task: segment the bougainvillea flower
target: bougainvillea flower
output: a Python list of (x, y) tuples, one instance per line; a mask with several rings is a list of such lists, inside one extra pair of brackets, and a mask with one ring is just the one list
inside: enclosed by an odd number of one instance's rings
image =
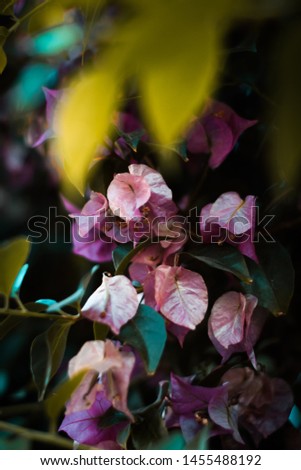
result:
[[(103, 341), (87, 341), (76, 356), (71, 359), (68, 370), (69, 378), (85, 370), (89, 370), (73, 394), (67, 408), (67, 414), (75, 410), (82, 409), (86, 409), (87, 398), (93, 404), (93, 398), (99, 390), (100, 384), (112, 406), (116, 409), (123, 412), (132, 420), (132, 415), (127, 406), (127, 398), (130, 379), (135, 363), (135, 356), (131, 351), (125, 350), (118, 345), (109, 340)], [(91, 371), (97, 374), (98, 382), (95, 379)]]
[(223, 364), (234, 352), (246, 352), (248, 355), (254, 367), (256, 367), (256, 362), (253, 347), (259, 336), (266, 318), (264, 312), (255, 310), (258, 302), (257, 298), (252, 295), (245, 295), (232, 291), (224, 294), (214, 303), (208, 322), (208, 335), (216, 349), (221, 355)]
[(36, 147), (40, 145), (49, 139), (55, 137), (55, 131), (53, 127), (53, 121), (55, 108), (59, 99), (62, 94), (61, 90), (50, 89), (45, 87), (42, 87), (45, 96), (46, 102), (46, 118), (47, 126), (46, 130), (40, 132), (38, 136), (34, 140), (31, 146)]
[[(82, 256), (90, 261), (99, 263), (112, 261), (112, 252), (116, 247), (116, 243), (110, 238), (105, 235), (102, 231), (98, 230), (97, 218), (95, 227), (92, 226), (90, 232), (86, 233), (84, 228), (86, 225), (85, 221), (82, 224), (82, 230), (84, 231), (85, 235), (79, 233), (80, 224), (75, 222), (72, 225), (72, 239), (73, 253), (77, 255)], [(82, 211), (65, 198), (61, 196), (61, 199), (66, 210), (73, 219), (77, 220), (85, 220), (86, 216), (82, 219)], [(100, 221), (102, 219), (103, 211), (105, 204), (104, 196), (98, 194), (101, 193), (95, 193), (100, 196), (94, 201), (88, 201), (88, 207), (87, 211), (94, 209), (99, 210)], [(93, 225), (95, 219), (92, 215), (92, 221), (87, 223)], [(90, 202), (93, 204), (91, 209)]]
[[(291, 389), (284, 380), (277, 378), (271, 378), (262, 372), (257, 372), (247, 367), (243, 368), (235, 368), (231, 369), (224, 374), (222, 378), (222, 383), (227, 386), (229, 398), (228, 407), (235, 407), (239, 426), (247, 430), (252, 437), (256, 445), (263, 439), (267, 437), (285, 424), (293, 406), (293, 397)], [(223, 413), (223, 409), (219, 410)]]
[(195, 121), (187, 136), (187, 149), (192, 153), (201, 153), (210, 154), (209, 167), (214, 169), (220, 166), (234, 147), (240, 135), (248, 128), (253, 126), (258, 122), (255, 120), (248, 120), (241, 117), (226, 104), (211, 100), (202, 117)]
[[(173, 222), (170, 218), (170, 223), (166, 224), (159, 224), (155, 229), (156, 235), (162, 237), (166, 237), (166, 240), (161, 240), (157, 243), (153, 243), (148, 247), (144, 249), (132, 258), (132, 262), (129, 268), (129, 273), (132, 280), (138, 281), (143, 284), (148, 273), (155, 269), (159, 264), (174, 265), (174, 260), (177, 252), (179, 252), (185, 244), (187, 240), (187, 236), (185, 231), (183, 231), (181, 226), (176, 224), (176, 220)], [(164, 225), (168, 225), (167, 229)]]
[(172, 200), (172, 193), (166, 184), (160, 173), (142, 164), (133, 164), (129, 166), (129, 173), (121, 173), (116, 175), (108, 188), (107, 195), (110, 207), (114, 214), (128, 221), (137, 217), (162, 217), (168, 218), (176, 213), (177, 209)]
[(109, 426), (104, 427), (99, 425), (99, 421), (110, 408), (112, 405), (111, 401), (106, 396), (104, 389), (98, 392), (94, 402), (90, 408), (79, 411), (66, 415), (58, 431), (63, 431), (67, 433), (70, 438), (82, 444), (109, 449), (116, 448), (121, 448), (116, 443), (118, 435), (129, 423), (126, 419), (119, 423)]
[(82, 309), (83, 316), (91, 320), (108, 325), (116, 335), (118, 334), (122, 326), (135, 316), (139, 303), (136, 290), (126, 276), (122, 275), (111, 277), (104, 274), (102, 283), (88, 299)]
[(114, 214), (126, 220), (130, 220), (136, 217), (141, 217), (141, 213), (139, 209), (149, 200), (151, 193), (150, 187), (142, 176), (138, 176), (127, 173), (120, 173), (115, 176), (108, 188), (107, 194), (110, 205), (110, 207)]
[[(177, 425), (180, 426), (184, 437), (187, 442), (191, 441), (202, 428), (208, 424), (209, 420), (208, 408), (211, 403), (222, 394), (222, 396), (227, 395), (226, 387), (220, 386), (211, 388), (193, 385), (191, 383), (191, 378), (184, 378), (171, 374), (171, 396), (170, 394), (172, 415), (168, 417), (167, 423), (168, 427)], [(212, 434), (222, 434), (226, 431), (216, 427), (212, 430)]]
[(282, 379), (270, 378), (262, 372), (257, 372), (249, 368), (232, 368), (224, 374), (221, 380), (221, 385), (217, 387), (204, 387), (191, 384), (192, 378), (181, 378), (174, 375), (171, 378), (171, 405), (172, 413), (166, 425), (173, 426), (179, 425), (187, 442), (193, 439), (203, 426), (211, 422), (211, 435), (224, 434), (231, 434), (234, 439), (241, 444), (244, 442), (238, 429), (246, 429), (257, 446), (261, 439), (267, 437), (282, 426), (287, 420), (293, 405), (293, 397), (289, 386)]
[(164, 180), (161, 174), (157, 171), (145, 165), (141, 164), (133, 164), (129, 166), (129, 172), (134, 175), (138, 176), (142, 176), (146, 182), (149, 186), (151, 191), (151, 195), (147, 203), (147, 207), (151, 210), (152, 217), (162, 217), (167, 219), (175, 215), (178, 211), (176, 206), (172, 199), (172, 192)]
[(78, 226), (78, 232), (81, 237), (87, 236), (90, 231), (95, 227), (99, 232), (105, 219), (106, 213), (108, 207), (108, 203), (106, 198), (102, 194), (97, 192), (91, 191), (90, 198), (88, 202), (84, 205), (80, 213), (70, 214), (70, 216), (74, 218)]
[(201, 212), (200, 227), (202, 236), (205, 243), (221, 243), (226, 242), (238, 247), (241, 253), (251, 258), (256, 262), (258, 261), (253, 243), (256, 220), (256, 200), (255, 196), (247, 196), (245, 200), (241, 199), (238, 193), (234, 192), (228, 192), (221, 195), (214, 203), (204, 206)]
[(208, 294), (206, 285), (201, 275), (181, 267), (174, 267), (161, 265), (148, 275), (144, 283), (145, 303), (158, 311), (171, 322), (189, 329), (194, 330), (197, 325), (201, 323), (204, 318), (208, 305)]

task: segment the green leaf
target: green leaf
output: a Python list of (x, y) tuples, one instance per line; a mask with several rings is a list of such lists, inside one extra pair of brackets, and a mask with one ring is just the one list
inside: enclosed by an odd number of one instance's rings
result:
[(176, 432), (171, 432), (168, 436), (162, 440), (151, 446), (151, 450), (184, 450), (185, 448), (185, 441), (181, 432), (179, 431), (174, 431)]
[(93, 326), (94, 338), (96, 340), (105, 340), (107, 336), (110, 329), (107, 325), (97, 322), (93, 322)]
[(155, 402), (143, 408), (137, 410), (133, 412), (135, 419), (135, 424), (132, 425), (132, 440), (136, 449), (148, 449), (152, 448), (168, 436), (168, 433), (162, 418), (162, 413), (164, 404), (164, 400), (167, 395), (169, 385), (167, 381), (160, 384), (158, 396)]
[(7, 316), (5, 319), (0, 322), (0, 340), (1, 340), (15, 328), (22, 322), (24, 321), (24, 318), (13, 316)]
[(9, 297), (12, 287), (17, 276), (19, 272), (26, 260), (28, 256), (30, 247), (30, 243), (24, 238), (20, 237), (0, 246), (0, 264), (1, 268), (0, 273), (0, 291), (7, 297)]
[(249, 259), (246, 259), (251, 276), (253, 280), (252, 284), (248, 285), (242, 284), (246, 293), (252, 294), (257, 297), (261, 306), (267, 309), (276, 316), (279, 316), (287, 313), (294, 289), (294, 269), (292, 265), (291, 259), (288, 253), (280, 243), (265, 243), (261, 245), (257, 244), (256, 250), (259, 260), (259, 265)]
[(38, 390), (39, 401), (43, 400), (47, 386), (50, 380), (57, 371), (63, 359), (65, 351), (68, 334), (71, 326), (74, 322), (58, 320), (51, 325), (49, 329), (35, 338), (31, 346), (31, 369), (34, 382)]
[(61, 384), (54, 390), (51, 393), (44, 403), (46, 413), (53, 423), (56, 423), (61, 413), (64, 408), (66, 403), (70, 398), (71, 395), (80, 383), (87, 371), (83, 371), (66, 381)]
[(140, 305), (134, 318), (127, 323), (121, 330), (120, 335), (121, 340), (137, 349), (140, 353), (146, 365), (148, 372), (154, 373), (156, 370), (162, 355), (165, 345), (167, 336), (164, 319), (157, 312), (147, 305)]
[(133, 244), (131, 243), (125, 243), (127, 244), (122, 244), (120, 245), (113, 251), (112, 256), (114, 266), (115, 270), (118, 270), (119, 266), (124, 258), (130, 253), (133, 248)]
[(251, 277), (244, 257), (238, 250), (233, 247), (227, 245), (223, 245), (219, 246), (217, 245), (211, 246), (201, 246), (194, 251), (190, 252), (185, 252), (180, 255), (188, 255), (214, 268), (224, 271), (229, 272), (233, 274), (244, 282), (249, 283), (253, 281)]

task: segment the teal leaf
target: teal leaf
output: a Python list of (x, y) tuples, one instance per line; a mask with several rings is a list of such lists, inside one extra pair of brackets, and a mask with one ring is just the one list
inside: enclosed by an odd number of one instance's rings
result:
[(248, 268), (244, 256), (236, 249), (228, 245), (212, 245), (204, 246), (202, 245), (193, 251), (181, 253), (184, 255), (188, 255), (214, 268), (231, 273), (246, 283), (252, 282)]
[(298, 407), (295, 405), (292, 409), (292, 410), (289, 417), (289, 421), (293, 426), (295, 428), (301, 430), (301, 413)]
[(165, 346), (167, 335), (164, 320), (161, 315), (150, 307), (145, 305), (140, 305), (134, 318), (127, 323), (122, 329), (120, 333), (120, 339), (124, 342), (136, 348), (140, 353), (146, 365), (148, 372), (154, 373), (156, 370), (162, 355)]
[(133, 244), (131, 243), (125, 243), (127, 244), (122, 244), (120, 245), (113, 251), (112, 256), (114, 266), (115, 270), (117, 270), (123, 259), (130, 253), (133, 248)]
[(20, 270), (15, 280), (11, 290), (11, 296), (14, 298), (19, 296), (20, 289), (22, 285), (24, 278), (28, 270), (29, 266), (29, 264), (24, 264)]
[(27, 45), (27, 49), (30, 54), (35, 56), (36, 55), (45, 56), (56, 55), (68, 50), (73, 46), (80, 42), (83, 38), (83, 34), (82, 30), (78, 25), (74, 24), (64, 24), (52, 28), (43, 32), (39, 34), (35, 37), (30, 39)]
[(31, 369), (34, 382), (38, 390), (39, 401), (42, 401), (44, 397), (48, 383), (57, 371), (63, 359), (68, 335), (72, 322), (63, 320), (57, 320), (52, 324), (48, 330), (36, 337), (32, 343), (30, 352), (31, 358)]
[(181, 432), (179, 431), (174, 431), (176, 432), (171, 432), (167, 437), (151, 446), (152, 451), (153, 450), (184, 450), (185, 448), (185, 441)]
[(259, 260), (259, 265), (250, 259), (246, 259), (251, 276), (253, 280), (252, 284), (247, 285), (243, 283), (243, 287), (246, 293), (251, 294), (257, 297), (259, 301), (259, 305), (267, 309), (276, 316), (279, 316), (287, 313), (294, 289), (294, 269), (289, 255), (285, 248), (279, 243), (266, 243), (257, 245), (256, 249)]

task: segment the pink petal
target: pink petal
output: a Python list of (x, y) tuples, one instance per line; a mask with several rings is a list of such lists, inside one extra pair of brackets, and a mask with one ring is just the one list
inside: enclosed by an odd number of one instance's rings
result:
[(250, 127), (254, 126), (259, 121), (255, 120), (248, 120), (239, 116), (232, 108), (225, 104), (217, 101), (211, 100), (206, 112), (206, 115), (213, 115), (218, 117), (224, 120), (228, 124), (232, 131), (233, 137), (233, 147), (237, 141), (239, 137), (244, 131)]
[(120, 353), (122, 360), (121, 366), (114, 367), (104, 376), (103, 380), (104, 388), (106, 393), (106, 397), (111, 401), (114, 408), (126, 414), (132, 421), (134, 420), (133, 416), (129, 410), (127, 404), (128, 389), (129, 389), (131, 375), (134, 368), (135, 362), (135, 355), (131, 352), (121, 351)]
[(154, 294), (157, 307), (165, 317), (175, 324), (185, 327), (189, 329), (194, 329), (204, 318), (208, 305), (208, 294), (206, 285), (201, 275), (181, 267), (174, 267), (162, 265), (155, 269), (155, 294)]
[(96, 399), (98, 392), (101, 391), (101, 386), (98, 382), (98, 373), (94, 370), (89, 370), (82, 379), (80, 383), (77, 387), (73, 392), (69, 400), (66, 405), (65, 415), (89, 409), (92, 406)]
[(227, 123), (220, 118), (214, 116), (210, 116), (204, 121), (204, 125), (207, 136), (210, 143), (210, 149), (211, 155), (209, 161), (209, 168), (215, 169), (222, 164), (226, 157), (230, 153), (234, 146), (233, 141), (233, 135), (231, 130)]
[(100, 193), (92, 191), (90, 197), (90, 199), (83, 207), (80, 215), (76, 214), (70, 214), (71, 217), (75, 218), (78, 228), (79, 235), (84, 238), (95, 226), (99, 231), (105, 218), (108, 205), (107, 199)]
[(106, 342), (98, 340), (88, 341), (83, 345), (78, 354), (69, 361), (68, 372), (69, 377), (72, 377), (84, 370), (92, 369), (98, 372), (99, 375), (114, 367), (120, 367), (122, 364), (122, 358), (118, 350), (110, 340), (106, 340)]
[(213, 204), (210, 211), (210, 217), (217, 218), (219, 226), (236, 235), (240, 235), (250, 230), (253, 226), (254, 214), (253, 216), (256, 198), (253, 196), (247, 196), (244, 202), (236, 192), (228, 192), (221, 195)]
[(193, 154), (202, 153), (206, 154), (210, 152), (208, 138), (203, 125), (199, 120), (194, 123), (187, 136), (187, 150)]
[(57, 104), (59, 99), (62, 95), (62, 90), (58, 90), (46, 88), (47, 87), (42, 87), (42, 89), (44, 93), (46, 101), (46, 117), (48, 124), (52, 124), (55, 108)]
[(243, 339), (244, 331), (246, 300), (244, 296), (237, 292), (227, 292), (218, 299), (213, 306), (209, 321), (214, 337), (226, 350), (230, 345), (238, 343)]
[(228, 292), (219, 298), (214, 305), (208, 323), (208, 334), (214, 346), (223, 358), (223, 364), (233, 353), (240, 352), (246, 352), (254, 367), (256, 368), (256, 359), (254, 354), (253, 347), (257, 340), (261, 332), (266, 317), (262, 311), (258, 312), (255, 309), (259, 300), (251, 295), (243, 296), (245, 295), (235, 292)]
[(139, 303), (136, 291), (127, 277), (122, 275), (118, 275), (113, 277), (107, 277), (104, 273), (102, 284), (88, 299), (82, 309), (82, 314), (86, 317), (93, 321), (106, 324), (110, 327), (115, 334), (118, 334), (122, 326), (135, 316)]
[(183, 347), (186, 336), (189, 332), (191, 330), (187, 328), (179, 325), (177, 325), (171, 322), (167, 322), (167, 329), (170, 333), (176, 337), (181, 347)]
[(165, 182), (163, 178), (160, 173), (145, 165), (141, 164), (133, 164), (129, 166), (129, 170), (130, 174), (138, 176), (142, 176), (149, 187), (151, 191), (151, 195), (147, 205), (151, 207), (154, 217), (164, 217), (168, 218), (177, 213), (177, 208), (172, 199), (172, 192)]
[(73, 253), (82, 256), (90, 261), (99, 263), (111, 261), (112, 259), (112, 253), (116, 246), (115, 242), (102, 233), (101, 234), (95, 229), (90, 232), (83, 237), (78, 233), (78, 226), (75, 222), (72, 227), (72, 231)]
[(136, 217), (140, 217), (141, 215), (139, 208), (145, 204), (149, 199), (151, 195), (151, 191), (149, 186), (145, 179), (141, 176), (125, 173), (120, 173), (115, 176), (108, 189), (107, 195), (110, 207), (114, 214), (126, 220), (130, 220)]

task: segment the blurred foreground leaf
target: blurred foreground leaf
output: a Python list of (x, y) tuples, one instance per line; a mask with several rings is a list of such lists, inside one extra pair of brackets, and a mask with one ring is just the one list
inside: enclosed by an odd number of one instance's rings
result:
[(15, 280), (19, 272), (26, 260), (28, 256), (30, 247), (30, 243), (24, 238), (20, 237), (0, 246), (0, 291), (7, 297), (9, 296)]

